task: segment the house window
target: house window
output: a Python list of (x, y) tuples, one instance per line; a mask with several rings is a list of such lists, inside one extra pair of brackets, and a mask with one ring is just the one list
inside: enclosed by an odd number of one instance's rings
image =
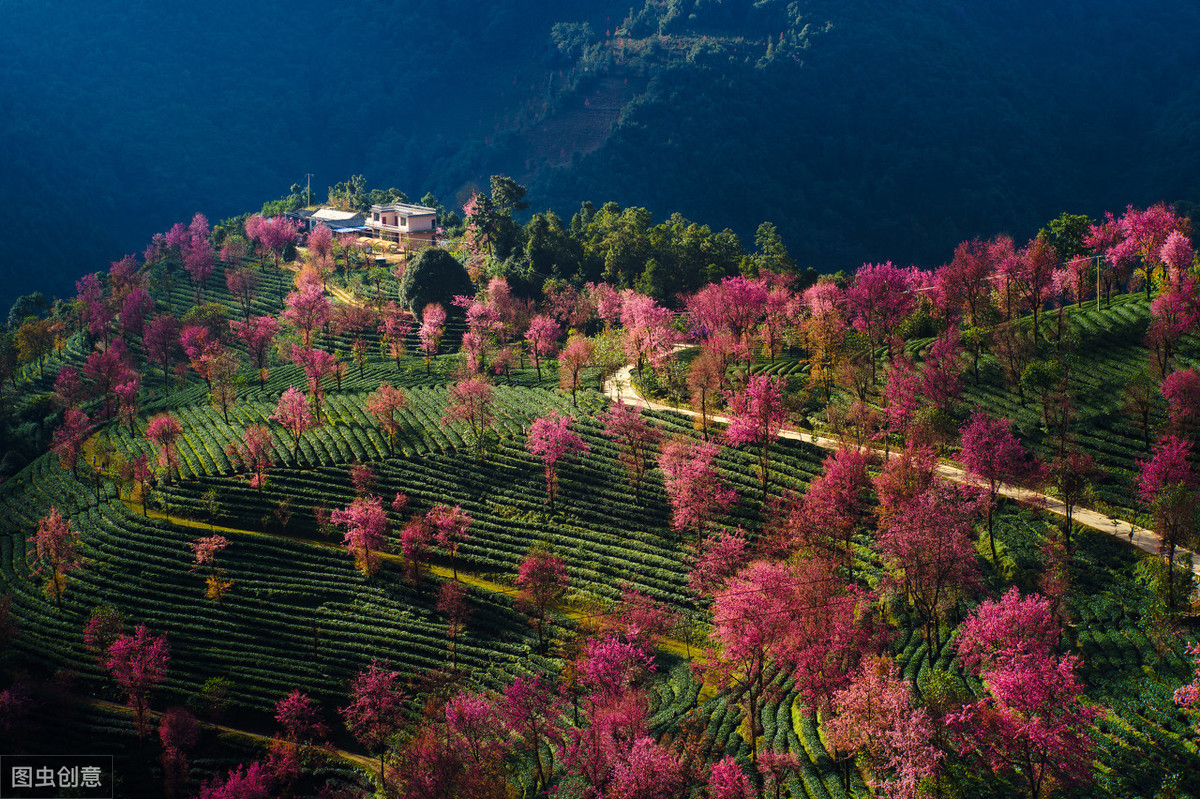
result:
[(407, 217), (405, 217), (400, 219), (400, 226), (403, 227), (407, 227)]
[(378, 222), (379, 222), (380, 217), (378, 212), (374, 212), (376, 213), (373, 213), (373, 221)]

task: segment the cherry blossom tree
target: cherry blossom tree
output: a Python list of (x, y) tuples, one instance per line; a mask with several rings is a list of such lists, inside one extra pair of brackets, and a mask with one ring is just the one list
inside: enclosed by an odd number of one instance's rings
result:
[(748, 559), (747, 543), (744, 531), (739, 527), (736, 531), (725, 529), (716, 531), (701, 542), (688, 581), (689, 587), (698, 598), (717, 593), (732, 578)]
[(92, 422), (84, 411), (76, 407), (70, 407), (64, 413), (61, 425), (55, 430), (52, 440), (52, 447), (62, 467), (76, 473), (82, 449), (92, 429)]
[(698, 541), (703, 534), (704, 527), (716, 514), (732, 505), (737, 499), (736, 491), (723, 485), (713, 463), (721, 447), (714, 441), (698, 442), (686, 437), (669, 439), (662, 446), (657, 463), (664, 474), (664, 483), (672, 508), (672, 526), (678, 533), (694, 525)]
[(328, 737), (329, 727), (322, 719), (321, 709), (319, 704), (300, 689), (294, 689), (276, 702), (274, 719), (282, 730), (284, 740), (299, 746), (309, 746)]
[(240, 764), (232, 769), (223, 777), (216, 776), (202, 786), (198, 799), (272, 799), (274, 786), (270, 768), (259, 760), (248, 764)]
[(252, 474), (249, 480), (250, 485), (258, 490), (261, 498), (266, 480), (266, 474), (273, 464), (274, 438), (269, 427), (259, 424), (245, 428), (242, 440), (230, 443), (225, 450), (231, 461)]
[(356, 568), (367, 577), (371, 577), (378, 571), (379, 563), (378, 554), (386, 544), (389, 525), (380, 497), (374, 496), (361, 496), (355, 498), (349, 506), (332, 512), (330, 519), (333, 524), (345, 526), (346, 530), (343, 542), (354, 559)]
[(993, 564), (998, 562), (993, 532), (993, 511), (1000, 486), (1004, 483), (1021, 479), (1029, 473), (1027, 453), (1012, 433), (1008, 419), (990, 417), (983, 409), (977, 409), (961, 432), (961, 448), (960, 459), (968, 477), (983, 481), (987, 490), (986, 520)]
[(557, 322), (553, 318), (543, 315), (538, 315), (531, 319), (525, 334), (530, 356), (534, 362), (540, 382), (542, 376), (541, 369), (542, 361), (553, 356), (560, 332)]
[(164, 386), (169, 394), (171, 366), (179, 350), (179, 339), (180, 327), (178, 319), (170, 314), (159, 314), (149, 320), (144, 329), (143, 344), (148, 359), (161, 366), (163, 373)]
[(867, 507), (867, 495), (870, 485), (866, 472), (869, 456), (865, 451), (843, 447), (824, 460), (822, 473), (811, 481), (798, 508), (794, 511), (788, 523), (788, 531), (810, 547), (827, 551), (838, 558), (848, 569), (851, 580), (854, 574), (854, 534), (866, 517)]
[(467, 598), (467, 590), (462, 584), (456, 581), (443, 582), (439, 588), (436, 611), (447, 618), (447, 633), (452, 661), (451, 667), (453, 671), (457, 671), (457, 644), (459, 637), (465, 629), (467, 620), (472, 610)]
[(389, 300), (383, 307), (378, 326), (382, 343), (386, 345), (388, 353), (394, 360), (398, 369), (400, 360), (405, 353), (406, 340), (412, 329), (414, 321), (411, 315), (397, 303)]
[(426, 513), (426, 521), (433, 532), (433, 538), (437, 545), (446, 550), (450, 557), (454, 579), (458, 579), (456, 567), (456, 558), (459, 547), (470, 539), (469, 529), (474, 520), (458, 505), (452, 507), (438, 502)]
[(62, 515), (56, 508), (52, 507), (49, 513), (39, 521), (32, 538), (35, 549), (35, 565), (33, 573), (37, 575), (48, 575), (47, 590), (53, 593), (59, 610), (62, 611), (62, 592), (67, 573), (79, 569), (84, 565), (84, 561), (78, 550), (78, 541), (79, 533), (72, 528), (69, 520)]
[(711, 799), (752, 799), (755, 793), (748, 777), (732, 756), (727, 755), (712, 765), (708, 780), (708, 788)]
[(120, 689), (126, 694), (128, 703), (135, 710), (136, 726), (140, 738), (145, 733), (145, 716), (148, 709), (150, 692), (166, 678), (169, 661), (169, 645), (165, 635), (153, 636), (144, 624), (139, 624), (133, 634), (120, 634), (109, 648), (106, 668)]
[(269, 418), (279, 422), (291, 436), (293, 441), (292, 452), (293, 461), (298, 465), (298, 451), (300, 439), (304, 432), (317, 425), (309, 403), (302, 392), (291, 385), (280, 397), (274, 412)]
[(1185, 441), (1173, 435), (1165, 435), (1158, 441), (1151, 457), (1138, 463), (1141, 469), (1138, 484), (1139, 497), (1154, 509), (1156, 526), (1160, 537), (1160, 551), (1167, 554), (1167, 574), (1168, 606), (1174, 608), (1174, 588), (1176, 580), (1174, 561), (1177, 547), (1186, 544), (1195, 524), (1198, 505), (1196, 490), (1197, 478), (1189, 460), (1190, 447)]
[(464, 424), (481, 463), (485, 460), (488, 447), (488, 441), (495, 418), (493, 410), (494, 394), (492, 385), (484, 378), (476, 375), (463, 378), (451, 386), (443, 422)]
[(274, 264), (277, 269), (280, 261), (288, 246), (292, 245), (297, 241), (299, 234), (297, 226), (291, 219), (281, 216), (266, 218), (255, 215), (248, 219), (245, 226), (248, 237), (259, 245), (263, 251), (271, 253), (274, 259)]
[(334, 355), (328, 351), (317, 348), (304, 348), (293, 345), (290, 352), (293, 362), (300, 366), (304, 373), (309, 396), (314, 408), (314, 413), (320, 414), (324, 393), (323, 382), (331, 376), (337, 374), (337, 364)]
[(315, 284), (308, 284), (289, 294), (285, 297), (286, 308), (280, 315), (281, 319), (289, 324), (300, 333), (304, 348), (311, 348), (314, 332), (326, 324), (330, 319), (332, 311), (329, 301), (322, 288)]
[(533, 420), (527, 432), (526, 448), (533, 454), (541, 458), (544, 467), (547, 493), (547, 501), (553, 513), (558, 487), (558, 464), (563, 460), (577, 457), (590, 451), (590, 446), (576, 433), (570, 429), (570, 425), (576, 421), (573, 416), (564, 416), (555, 411)]
[(408, 396), (402, 389), (396, 388), (389, 383), (381, 381), (378, 390), (366, 398), (366, 410), (376, 420), (387, 435), (390, 449), (395, 452), (395, 438), (400, 429), (400, 423), (397, 415), (408, 407)]
[(629, 482), (635, 493), (635, 499), (640, 502), (642, 483), (654, 460), (655, 451), (663, 435), (658, 428), (650, 425), (642, 415), (641, 409), (617, 400), (600, 419), (604, 424), (604, 434), (617, 445), (619, 458), (624, 468)]
[(385, 757), (388, 742), (404, 723), (403, 709), (405, 698), (399, 684), (400, 674), (387, 668), (376, 660), (372, 660), (368, 668), (358, 672), (350, 684), (350, 704), (338, 709), (347, 729), (367, 751), (378, 753), (380, 778), (386, 793), (388, 784), (385, 766)]
[(437, 354), (441, 339), (445, 331), (446, 311), (440, 304), (430, 303), (422, 310), (421, 324), (418, 330), (418, 338), (421, 350), (425, 357), (427, 376), (430, 372), (431, 361)]
[(1059, 631), (1044, 597), (1022, 598), (1015, 585), (999, 602), (985, 602), (961, 625), (955, 645), (965, 667), (982, 679), (988, 694), (947, 717), (947, 724), (958, 734), (960, 755), (973, 754), (995, 774), (1016, 773), (1024, 780), (1030, 799), (1038, 799), (1052, 783), (1075, 784), (1091, 781), (1090, 766), (1094, 744), (1086, 731), (1100, 709), (1083, 706), (1083, 688), (1075, 678), (1078, 656), (1056, 654)]
[[(1193, 710), (1200, 709), (1200, 643), (1191, 643), (1186, 648), (1187, 653), (1197, 659), (1195, 674), (1192, 682), (1174, 690), (1173, 700), (1177, 706), (1186, 709)], [(1198, 721), (1194, 730), (1200, 735), (1200, 721)]]
[(271, 316), (257, 316), (242, 322), (231, 320), (229, 324), (233, 334), (243, 342), (257, 370), (260, 387), (265, 388), (265, 382), (268, 376), (268, 362), (271, 345), (278, 332), (278, 320)]
[(857, 270), (853, 281), (846, 291), (845, 298), (850, 320), (855, 328), (865, 335), (870, 346), (871, 382), (875, 383), (875, 351), (892, 337), (900, 322), (913, 310), (915, 303), (911, 291), (914, 287), (914, 277), (912, 271), (896, 267), (890, 262), (880, 264), (865, 264)]
[(519, 677), (504, 691), (497, 705), (501, 721), (517, 742), (517, 747), (527, 755), (531, 755), (535, 765), (536, 787), (546, 787), (552, 770), (543, 757), (543, 749), (547, 743), (553, 744), (557, 739), (558, 720), (561, 713), (553, 692), (542, 680), (540, 676), (529, 678)]
[(714, 399), (719, 395), (726, 383), (725, 371), (726, 365), (720, 355), (703, 346), (700, 354), (691, 361), (687, 381), (692, 406), (699, 412), (698, 420), (702, 433), (707, 441), (711, 406)]
[(518, 589), (517, 605), (531, 615), (538, 637), (539, 648), (544, 646), (544, 628), (549, 610), (563, 598), (569, 585), (569, 578), (563, 560), (545, 548), (535, 547), (529, 551), (519, 567), (515, 582)]
[(897, 799), (914, 799), (925, 794), (920, 788), (922, 782), (936, 776), (943, 753), (935, 747), (933, 723), (925, 708), (915, 706), (910, 685), (900, 676), (898, 666), (889, 658), (875, 658), (865, 663), (848, 686), (835, 694), (833, 700), (834, 714), (825, 724), (826, 739), (837, 749), (864, 754), (870, 766), (869, 786), (881, 795)]
[(770, 462), (770, 450), (788, 417), (783, 401), (784, 382), (782, 378), (764, 374), (751, 375), (745, 390), (726, 395), (729, 418), (729, 424), (725, 432), (726, 438), (733, 447), (748, 444), (757, 447), (760, 477), (762, 486), (762, 503), (767, 504)]
[(232, 543), (225, 536), (213, 534), (196, 540), (188, 545), (194, 553), (193, 566), (189, 569), (193, 572), (206, 571), (206, 598), (213, 601), (219, 602), (224, 593), (232, 586), (232, 581), (224, 579), (224, 572), (217, 564), (217, 555)]
[(181, 790), (188, 782), (188, 768), (187, 751), (196, 745), (199, 739), (199, 726), (194, 716), (184, 708), (176, 707), (168, 710), (162, 715), (159, 726), (159, 734), (163, 747), (161, 761), (164, 771), (164, 784), (168, 799), (172, 799), (181, 795)]
[(673, 751), (648, 737), (642, 737), (635, 741), (627, 756), (616, 763), (613, 779), (613, 796), (623, 799), (657, 799), (664, 796), (678, 796), (685, 790), (686, 784), (681, 761)]
[(581, 383), (581, 377), (584, 370), (592, 365), (596, 352), (595, 344), (588, 339), (577, 335), (572, 335), (562, 349), (558, 357), (559, 377), (559, 389), (565, 391), (569, 389), (571, 393), (573, 406), (577, 407), (577, 393)]
[(409, 577), (414, 583), (420, 580), (420, 565), (426, 558), (433, 539), (433, 532), (428, 522), (424, 516), (415, 516), (406, 522), (400, 533), (400, 541), (402, 553), (406, 559)]
[(893, 507), (888, 523), (879, 536), (879, 547), (890, 572), (889, 585), (912, 606), (921, 622), (931, 669), (940, 651), (940, 627), (957, 607), (963, 595), (979, 587), (979, 572), (971, 536), (974, 522), (981, 500), (976, 489), (957, 485), (935, 478), (927, 489)]
[(1070, 551), (1074, 512), (1080, 501), (1086, 496), (1092, 480), (1101, 476), (1103, 472), (1095, 463), (1092, 457), (1082, 452), (1072, 450), (1056, 458), (1048, 465), (1048, 473), (1051, 483), (1057, 491), (1065, 506), (1067, 522), (1065, 537), (1065, 547)]
[(159, 467), (165, 470), (168, 484), (171, 480), (171, 471), (173, 467), (177, 473), (179, 460), (177, 441), (183, 432), (182, 426), (178, 419), (168, 412), (163, 412), (151, 418), (147, 426), (146, 437), (158, 448), (158, 459)]

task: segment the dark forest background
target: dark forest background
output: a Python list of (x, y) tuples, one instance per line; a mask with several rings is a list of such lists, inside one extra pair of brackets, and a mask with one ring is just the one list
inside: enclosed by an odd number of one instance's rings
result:
[(1197, 201), (1200, 166), (1200, 53), (1191, 38), (1200, 25), (1200, 5), (1188, 0), (1152, 0), (1139, 4), (1089, 0), (1011, 0), (1002, 4), (951, 0), (811, 0), (649, 0), (643, 8), (602, 0), (554, 4), (531, 0), (359, 0), (353, 3), (73, 1), (5, 0), (0, 15), (0, 304), (35, 288), (58, 296), (72, 293), (75, 278), (145, 246), (151, 235), (200, 211), (214, 221), (262, 206), (311, 174), (315, 199), (352, 174), (364, 174), (369, 186), (396, 186), (415, 199), (430, 191), (451, 207), (498, 172), (527, 184), (533, 210), (551, 208), (568, 217), (584, 200), (646, 206), (658, 220), (675, 211), (715, 229), (730, 227), (749, 245), (759, 222), (773, 221), (799, 265), (831, 271), (883, 259), (931, 267), (949, 258), (959, 240), (1005, 232), (1024, 238), (1064, 210), (1094, 216), (1132, 204)]

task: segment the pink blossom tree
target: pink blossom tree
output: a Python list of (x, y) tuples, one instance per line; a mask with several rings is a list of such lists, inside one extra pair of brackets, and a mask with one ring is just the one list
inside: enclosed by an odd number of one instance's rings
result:
[(433, 531), (424, 516), (415, 516), (407, 521), (401, 530), (400, 537), (401, 550), (407, 561), (407, 568), (409, 577), (414, 583), (420, 580), (420, 565), (427, 557), (433, 538)]
[(290, 386), (280, 397), (274, 412), (269, 418), (279, 422), (289, 434), (293, 440), (292, 453), (293, 461), (298, 465), (298, 451), (301, 435), (316, 425), (316, 421), (309, 404), (303, 393), (294, 386)]
[(553, 356), (560, 332), (559, 326), (553, 318), (543, 315), (539, 315), (532, 318), (526, 331), (525, 336), (530, 356), (534, 362), (540, 382), (542, 376), (541, 369), (541, 362)]
[(450, 557), (454, 579), (458, 580), (456, 565), (456, 556), (461, 545), (470, 539), (470, 529), (473, 519), (458, 505), (452, 507), (438, 502), (426, 513), (426, 521), (432, 530), (434, 541), (448, 553)]
[(52, 440), (52, 447), (62, 467), (77, 473), (78, 462), (84, 445), (88, 438), (92, 429), (92, 424), (87, 414), (79, 407), (70, 407), (64, 413), (61, 425), (55, 430)]
[(395, 449), (395, 438), (400, 429), (398, 414), (408, 407), (408, 396), (402, 389), (393, 387), (389, 382), (381, 381), (378, 389), (366, 398), (366, 410), (373, 417), (388, 436), (389, 447), (394, 453)]
[(890, 573), (887, 585), (912, 606), (921, 623), (931, 669), (940, 651), (940, 629), (965, 595), (979, 587), (979, 573), (971, 533), (980, 503), (978, 492), (974, 488), (960, 486), (935, 478), (928, 488), (894, 506), (879, 537), (879, 546)]
[(1196, 492), (1197, 478), (1189, 459), (1190, 447), (1185, 441), (1173, 435), (1166, 435), (1155, 445), (1152, 457), (1139, 463), (1141, 470), (1138, 483), (1139, 497), (1154, 509), (1156, 527), (1160, 537), (1160, 551), (1167, 554), (1168, 606), (1174, 608), (1174, 588), (1176, 581), (1174, 562), (1177, 547), (1185, 543), (1195, 524), (1198, 504)]
[(385, 766), (385, 756), (390, 738), (400, 729), (404, 722), (403, 709), (405, 698), (399, 684), (400, 674), (372, 659), (368, 668), (359, 671), (351, 682), (350, 704), (338, 709), (347, 729), (367, 751), (378, 753), (380, 778), (386, 793), (388, 784)]
[(961, 448), (960, 459), (968, 477), (982, 481), (987, 489), (986, 521), (993, 564), (998, 562), (994, 539), (993, 512), (1000, 486), (1004, 483), (1021, 479), (1029, 473), (1027, 453), (1012, 433), (1008, 419), (990, 417), (983, 409), (977, 409), (961, 432)]
[(563, 598), (569, 585), (569, 578), (563, 560), (545, 548), (535, 547), (529, 551), (519, 567), (515, 582), (518, 589), (517, 606), (531, 615), (538, 636), (539, 648), (545, 646), (544, 629), (549, 610)]
[(596, 346), (592, 341), (582, 336), (572, 335), (562, 349), (558, 357), (559, 389), (565, 391), (569, 389), (571, 393), (573, 406), (577, 408), (577, 393), (581, 383), (581, 378), (584, 370), (592, 365), (596, 354)]
[(672, 508), (672, 528), (678, 532), (695, 526), (697, 541), (703, 534), (704, 527), (717, 513), (726, 509), (737, 500), (736, 492), (724, 485), (713, 463), (721, 447), (714, 441), (698, 442), (686, 437), (669, 439), (662, 446), (657, 463), (664, 474), (664, 483)]
[(725, 529), (716, 531), (700, 543), (688, 581), (689, 588), (698, 598), (717, 593), (732, 578), (748, 559), (747, 543), (744, 531), (739, 527), (736, 531)]
[(543, 749), (557, 741), (560, 709), (553, 692), (537, 675), (532, 678), (518, 677), (504, 692), (497, 704), (501, 722), (515, 740), (517, 748), (527, 755), (531, 755), (535, 766), (536, 787), (544, 789), (550, 777), (551, 769), (542, 756)]
[(165, 635), (153, 636), (144, 624), (139, 624), (133, 634), (120, 634), (109, 648), (106, 668), (121, 690), (126, 694), (128, 703), (135, 710), (136, 726), (139, 736), (145, 735), (145, 716), (148, 709), (150, 692), (165, 679), (169, 662), (169, 645)]
[(634, 489), (636, 501), (641, 501), (641, 487), (647, 473), (654, 461), (655, 451), (662, 437), (661, 431), (647, 422), (640, 410), (619, 400), (610, 406), (601, 419), (604, 425), (604, 434), (615, 443), (618, 449), (618, 457), (625, 470), (630, 486)]
[(839, 559), (848, 569), (851, 580), (854, 574), (854, 534), (865, 519), (867, 511), (867, 496), (870, 485), (866, 471), (870, 456), (865, 451), (843, 447), (824, 460), (822, 473), (811, 481), (799, 506), (787, 525), (791, 533), (803, 543), (814, 549), (825, 550)]
[(270, 768), (259, 760), (248, 764), (240, 764), (232, 769), (223, 777), (215, 776), (201, 787), (198, 799), (272, 799), (274, 784)]
[(299, 332), (305, 349), (311, 347), (314, 332), (326, 324), (330, 319), (332, 310), (327, 297), (321, 287), (315, 284), (307, 284), (285, 298), (286, 308), (280, 315), (281, 319), (289, 324)]
[(269, 427), (259, 424), (245, 428), (242, 440), (230, 443), (225, 450), (226, 454), (234, 464), (250, 473), (249, 484), (257, 489), (261, 498), (266, 481), (266, 474), (273, 464), (274, 438)]
[(466, 628), (466, 622), (472, 609), (467, 598), (467, 590), (462, 584), (456, 581), (443, 582), (439, 588), (436, 606), (437, 612), (447, 618), (447, 635), (452, 661), (451, 667), (453, 671), (457, 671), (457, 644), (459, 637)]
[(400, 360), (405, 354), (406, 342), (414, 323), (412, 316), (396, 302), (390, 301), (383, 306), (378, 326), (382, 343), (387, 347), (387, 351), (394, 360), (398, 369), (400, 365)]
[(360, 496), (344, 509), (334, 510), (329, 518), (333, 524), (344, 526), (346, 530), (343, 542), (354, 559), (356, 568), (367, 577), (371, 577), (378, 571), (379, 563), (378, 554), (386, 544), (389, 525), (380, 497), (374, 496), (364, 497)]
[(165, 470), (167, 482), (171, 482), (171, 471), (173, 467), (178, 473), (179, 457), (177, 442), (183, 431), (181, 422), (168, 412), (164, 412), (151, 418), (147, 426), (146, 437), (158, 448), (158, 457), (159, 467)]
[(552, 513), (558, 488), (558, 466), (561, 461), (580, 456), (590, 451), (590, 446), (576, 433), (570, 429), (570, 425), (576, 421), (573, 416), (564, 416), (555, 411), (532, 421), (527, 433), (526, 447), (533, 454), (541, 458), (544, 467), (547, 493), (547, 501)]
[(877, 658), (865, 663), (847, 687), (836, 693), (833, 699), (834, 715), (825, 724), (826, 739), (838, 750), (863, 753), (869, 764), (869, 786), (880, 794), (897, 799), (916, 799), (924, 794), (920, 783), (937, 775), (942, 753), (934, 744), (933, 722), (925, 708), (915, 706), (910, 685), (900, 676), (898, 666), (889, 658)]
[(1045, 598), (1033, 597), (1023, 598), (1014, 586), (999, 602), (985, 602), (961, 625), (956, 646), (965, 667), (982, 679), (988, 694), (947, 717), (947, 723), (959, 736), (960, 755), (973, 754), (995, 774), (1016, 773), (1024, 780), (1030, 799), (1041, 797), (1048, 785), (1055, 783), (1083, 783), (1091, 780), (1090, 767), (1094, 745), (1086, 730), (1100, 710), (1082, 705), (1083, 691), (1074, 674), (1080, 660), (1076, 656), (1056, 654), (1059, 631)]
[(268, 376), (268, 362), (271, 345), (278, 332), (279, 325), (277, 318), (270, 316), (257, 316), (242, 322), (231, 320), (230, 327), (233, 334), (243, 342), (256, 368), (261, 387), (265, 388), (265, 382)]
[(442, 421), (448, 424), (457, 423), (465, 425), (471, 443), (481, 463), (485, 460), (488, 447), (488, 441), (495, 418), (493, 409), (494, 393), (492, 385), (484, 378), (477, 375), (462, 378), (450, 388), (446, 410)]
[(194, 553), (192, 572), (204, 571), (206, 584), (206, 598), (218, 602), (227, 590), (232, 586), (232, 581), (224, 579), (224, 570), (219, 567), (217, 561), (217, 556), (230, 545), (229, 539), (224, 536), (216, 534), (200, 538), (190, 543), (189, 547)]
[(276, 702), (274, 719), (282, 731), (284, 740), (299, 746), (309, 746), (326, 738), (329, 733), (329, 726), (323, 721), (320, 705), (303, 691), (295, 689)]
[(421, 350), (425, 357), (427, 375), (429, 374), (432, 360), (437, 354), (441, 339), (445, 331), (446, 311), (440, 304), (430, 303), (423, 308), (421, 324), (418, 330), (418, 338)]
[(188, 768), (187, 751), (196, 745), (199, 739), (199, 726), (195, 717), (184, 708), (174, 707), (163, 713), (159, 726), (159, 734), (163, 747), (161, 761), (164, 771), (164, 786), (169, 799), (180, 796), (182, 789), (188, 782)]
[(708, 788), (711, 799), (751, 799), (756, 795), (749, 778), (731, 755), (727, 755), (723, 758), (712, 764), (708, 780)]
[(784, 380), (780, 378), (764, 374), (751, 375), (745, 390), (726, 395), (729, 417), (729, 425), (725, 432), (726, 438), (733, 447), (748, 444), (757, 448), (759, 469), (762, 488), (762, 503), (767, 504), (770, 463), (770, 450), (786, 422), (787, 412), (783, 402)]
[[(1186, 648), (1187, 653), (1196, 659), (1196, 668), (1194, 677), (1191, 683), (1180, 687), (1174, 691), (1173, 700), (1177, 706), (1190, 710), (1200, 709), (1200, 643), (1190, 643)], [(1198, 721), (1194, 730), (1200, 735), (1200, 721)]]
[(846, 291), (845, 298), (850, 320), (855, 328), (866, 336), (870, 348), (871, 382), (875, 382), (875, 353), (881, 345), (889, 341), (900, 322), (911, 312), (915, 305), (911, 290), (915, 286), (912, 271), (896, 267), (890, 262), (880, 264), (864, 264), (856, 273), (853, 281)]
[(57, 509), (52, 507), (49, 513), (39, 521), (32, 538), (35, 549), (35, 565), (33, 573), (39, 575), (48, 575), (47, 584), (47, 592), (54, 595), (58, 609), (62, 611), (62, 594), (66, 573), (79, 569), (84, 565), (84, 561), (78, 550), (78, 532), (72, 529), (70, 522)]
[(144, 329), (143, 342), (148, 361), (152, 361), (162, 367), (164, 385), (168, 393), (170, 392), (170, 376), (172, 364), (179, 350), (179, 337), (180, 327), (178, 319), (170, 314), (159, 314), (149, 320)]

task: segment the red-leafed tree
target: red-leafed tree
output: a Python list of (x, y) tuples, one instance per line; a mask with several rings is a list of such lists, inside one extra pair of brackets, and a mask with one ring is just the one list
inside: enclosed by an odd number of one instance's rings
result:
[(34, 574), (47, 576), (47, 592), (52, 593), (60, 610), (62, 609), (62, 593), (67, 573), (79, 569), (84, 565), (84, 561), (78, 550), (78, 532), (72, 529), (70, 522), (57, 509), (52, 507), (48, 515), (40, 519), (32, 538), (35, 549), (35, 559)]
[(446, 410), (442, 420), (446, 423), (460, 423), (465, 425), (471, 442), (480, 461), (485, 461), (488, 445), (488, 441), (495, 418), (493, 409), (494, 393), (492, 385), (483, 377), (475, 375), (461, 379), (450, 388)]
[(1015, 586), (999, 602), (984, 602), (960, 627), (956, 647), (965, 667), (981, 678), (987, 691), (986, 696), (947, 716), (947, 725), (958, 734), (960, 755), (973, 754), (995, 774), (1015, 773), (1023, 779), (1030, 799), (1039, 799), (1052, 784), (1077, 784), (1091, 781), (1090, 763), (1095, 745), (1086, 731), (1100, 710), (1082, 705), (1083, 689), (1074, 675), (1080, 659), (1073, 655), (1057, 655), (1058, 628), (1045, 598), (1034, 597), (1022, 598)]
[(569, 428), (576, 419), (572, 416), (564, 416), (555, 411), (533, 420), (528, 430), (526, 444), (527, 449), (542, 460), (546, 479), (547, 501), (552, 513), (558, 488), (558, 466), (561, 461), (579, 456), (590, 451), (590, 446), (576, 433)]
[(724, 485), (713, 463), (721, 447), (714, 441), (697, 442), (685, 436), (667, 440), (662, 446), (658, 463), (664, 474), (664, 483), (672, 508), (672, 528), (679, 532), (694, 526), (698, 540), (703, 534), (704, 527), (716, 514), (732, 505), (737, 499), (736, 491)]
[(304, 432), (316, 425), (316, 421), (309, 404), (302, 391), (291, 385), (280, 397), (274, 412), (270, 418), (280, 423), (290, 435), (293, 441), (292, 452), (293, 461), (298, 464), (298, 451), (300, 439)]
[(569, 586), (569, 578), (563, 560), (545, 548), (535, 547), (529, 551), (519, 567), (515, 582), (519, 592), (517, 598), (518, 606), (531, 615), (538, 637), (539, 647), (544, 646), (544, 629), (549, 610), (562, 599)]
[(757, 448), (763, 505), (767, 504), (771, 448), (787, 420), (787, 412), (783, 402), (784, 382), (782, 378), (764, 374), (751, 375), (745, 390), (725, 395), (728, 406), (729, 424), (725, 432), (726, 438), (732, 446), (751, 445)]
[(144, 624), (139, 624), (133, 634), (119, 635), (109, 649), (106, 667), (115, 682), (126, 695), (128, 703), (135, 711), (136, 725), (139, 736), (145, 735), (145, 714), (149, 707), (150, 692), (166, 678), (170, 656), (166, 635), (153, 636)]
[(382, 506), (382, 500), (376, 496), (363, 497), (359, 496), (345, 509), (333, 510), (330, 519), (333, 524), (344, 526), (346, 530), (343, 542), (354, 559), (356, 568), (366, 576), (371, 577), (378, 571), (379, 563), (378, 554), (386, 544), (389, 525), (386, 513)]
[(601, 420), (604, 424), (604, 434), (614, 442), (618, 449), (618, 457), (624, 468), (629, 482), (635, 493), (635, 499), (640, 502), (642, 483), (655, 458), (655, 451), (662, 437), (661, 431), (647, 422), (639, 409), (619, 401), (611, 405)]
[(385, 759), (388, 743), (392, 736), (399, 731), (404, 722), (403, 709), (405, 698), (399, 683), (401, 675), (373, 659), (369, 667), (358, 672), (352, 681), (350, 691), (350, 704), (338, 709), (347, 729), (367, 751), (378, 753), (380, 777), (386, 793), (388, 787)]
[(1012, 433), (1008, 419), (992, 417), (980, 408), (972, 416), (961, 432), (961, 449), (960, 458), (967, 476), (982, 481), (987, 491), (986, 520), (993, 564), (998, 561), (994, 538), (993, 513), (999, 489), (1003, 483), (1016, 481), (1025, 477), (1029, 472), (1027, 453)]
[(368, 396), (366, 400), (366, 410), (373, 417), (388, 436), (389, 447), (394, 453), (395, 449), (395, 438), (400, 429), (398, 414), (408, 407), (408, 396), (402, 389), (393, 387), (390, 383), (381, 381), (377, 391)]

